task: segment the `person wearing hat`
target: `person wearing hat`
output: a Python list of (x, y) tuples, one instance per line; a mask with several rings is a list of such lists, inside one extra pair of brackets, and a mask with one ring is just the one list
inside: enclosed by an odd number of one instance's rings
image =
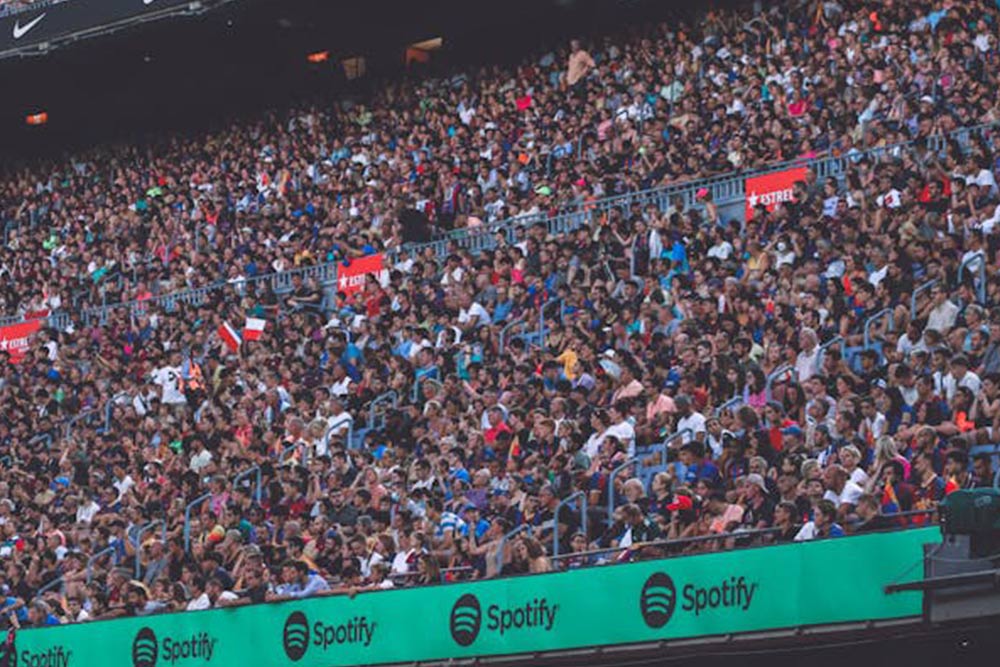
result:
[(751, 530), (767, 528), (774, 523), (775, 502), (771, 497), (763, 477), (756, 473), (750, 473), (744, 479), (740, 498), (740, 502), (744, 509), (741, 525)]

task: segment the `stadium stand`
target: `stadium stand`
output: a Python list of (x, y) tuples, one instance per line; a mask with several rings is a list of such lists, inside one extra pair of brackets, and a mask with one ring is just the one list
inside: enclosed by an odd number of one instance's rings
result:
[[(514, 68), (488, 67), (442, 79), (395, 81), (362, 105), (288, 110), (202, 136), (177, 136), (149, 146), (100, 147), (66, 162), (21, 168), (0, 182), (6, 242), (2, 256), (5, 361), (0, 376), (0, 519), (7, 623), (25, 627), (552, 570), (929, 524), (939, 501), (952, 490), (993, 484), (1000, 411), (1000, 313), (997, 309), (997, 5), (977, 0), (963, 3), (782, 2), (757, 15), (746, 9), (713, 11), (696, 24), (660, 25), (529, 57)], [(758, 177), (788, 178), (779, 196), (761, 196), (746, 185)]]
[(40, 9), (56, 4), (68, 1), (66, 0), (0, 0), (0, 17), (13, 15), (21, 12)]

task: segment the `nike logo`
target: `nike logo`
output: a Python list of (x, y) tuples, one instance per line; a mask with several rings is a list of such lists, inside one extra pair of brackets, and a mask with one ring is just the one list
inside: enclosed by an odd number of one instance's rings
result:
[(19, 20), (16, 20), (13, 29), (13, 38), (16, 40), (21, 38), (36, 26), (41, 20), (45, 18), (46, 13), (42, 12), (39, 16), (22, 26), (20, 25)]
[(143, 0), (143, 4), (148, 6), (149, 5), (156, 1), (157, 0)]

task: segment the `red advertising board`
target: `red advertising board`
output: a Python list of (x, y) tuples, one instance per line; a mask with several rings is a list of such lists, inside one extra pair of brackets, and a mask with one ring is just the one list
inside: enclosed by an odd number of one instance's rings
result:
[(42, 326), (42, 320), (35, 319), (8, 326), (0, 327), (0, 351), (9, 352), (11, 363), (19, 363), (23, 357), (34, 335)]
[(768, 211), (772, 211), (777, 203), (794, 201), (793, 186), (795, 182), (806, 181), (807, 167), (799, 167), (745, 179), (746, 213), (746, 220), (752, 219), (755, 209), (760, 205), (765, 205)]
[(348, 295), (354, 294), (362, 289), (369, 276), (374, 274), (384, 286), (387, 282), (388, 272), (384, 267), (384, 263), (382, 254), (378, 254), (351, 260), (350, 264), (346, 266), (342, 263), (338, 268), (338, 292), (342, 292)]

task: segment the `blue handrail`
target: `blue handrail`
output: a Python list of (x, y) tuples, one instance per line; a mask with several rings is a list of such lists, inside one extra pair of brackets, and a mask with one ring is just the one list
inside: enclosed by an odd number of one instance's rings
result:
[(780, 366), (769, 374), (766, 376), (765, 393), (766, 398), (769, 402), (772, 397), (772, 393), (771, 389), (775, 381), (784, 375), (793, 374), (795, 370), (794, 366), (789, 364), (785, 364)]
[(614, 484), (618, 475), (626, 469), (635, 465), (640, 461), (640, 457), (632, 457), (627, 460), (612, 470), (609, 476), (607, 487), (608, 493), (606, 522), (609, 527), (613, 522), (613, 516), (616, 504), (616, 497)]
[(255, 501), (258, 505), (261, 503), (262, 493), (262, 470), (259, 465), (255, 465), (238, 474), (233, 481), (233, 488), (236, 489), (242, 481), (252, 475), (255, 479), (254, 495)]
[(938, 279), (932, 279), (915, 288), (911, 296), (910, 305), (910, 320), (911, 322), (917, 318), (917, 300), (919, 295), (932, 288), (938, 283)]
[(557, 558), (559, 554), (559, 545), (560, 541), (559, 530), (559, 518), (561, 514), (561, 510), (564, 506), (568, 506), (574, 500), (580, 498), (581, 531), (587, 536), (587, 493), (582, 490), (573, 493), (561, 500), (556, 507), (553, 518), (553, 548), (552, 550), (553, 558)]
[(324, 435), (324, 442), (328, 443), (331, 435), (342, 426), (346, 424), (348, 428), (347, 444), (349, 448), (353, 447), (354, 433), (354, 420), (352, 416), (348, 415), (335, 421), (333, 424), (329, 425)]
[(682, 439), (686, 436), (694, 437), (694, 433), (692, 429), (688, 428), (683, 428), (670, 435), (660, 443), (654, 446), (654, 452), (657, 451), (661, 452), (661, 465), (665, 466), (669, 463), (668, 454), (671, 443), (677, 440)]
[(530, 524), (523, 524), (514, 528), (500, 538), (496, 555), (497, 574), (503, 569), (504, 551), (504, 547), (509, 540), (523, 532), (531, 532), (534, 527)]
[(195, 507), (196, 507), (207, 501), (212, 497), (212, 493), (205, 493), (189, 503), (185, 506), (183, 532), (184, 549), (186, 553), (190, 553), (190, 543), (191, 539), (190, 532), (191, 515)]
[(965, 269), (975, 264), (978, 275), (978, 279), (973, 281), (976, 292), (976, 297), (979, 304), (985, 304), (987, 283), (986, 276), (986, 258), (983, 251), (978, 251), (962, 261), (957, 274), (957, 284), (960, 285), (963, 279), (965, 273)]
[(384, 413), (378, 413), (377, 408), (386, 403), (391, 403), (393, 409), (398, 407), (398, 393), (392, 389), (377, 396), (370, 404), (367, 425), (368, 430), (384, 427), (385, 419)]
[(135, 579), (140, 578), (141, 570), (141, 552), (142, 538), (144, 534), (152, 530), (158, 526), (161, 528), (161, 539), (166, 546), (167, 536), (167, 526), (165, 520), (154, 520), (139, 528), (135, 540)]
[(96, 561), (108, 555), (112, 555), (116, 554), (117, 550), (114, 546), (110, 546), (94, 554), (88, 558), (85, 571), (86, 573), (86, 580), (89, 585), (93, 579), (93, 566)]
[(863, 336), (864, 350), (872, 349), (873, 345), (871, 331), (872, 327), (879, 321), (888, 317), (888, 329), (892, 332), (893, 324), (893, 310), (888, 307), (870, 316), (864, 323)]
[(726, 410), (731, 410), (743, 404), (743, 397), (738, 395), (733, 397), (714, 409), (713, 415), (717, 417), (721, 415)]

